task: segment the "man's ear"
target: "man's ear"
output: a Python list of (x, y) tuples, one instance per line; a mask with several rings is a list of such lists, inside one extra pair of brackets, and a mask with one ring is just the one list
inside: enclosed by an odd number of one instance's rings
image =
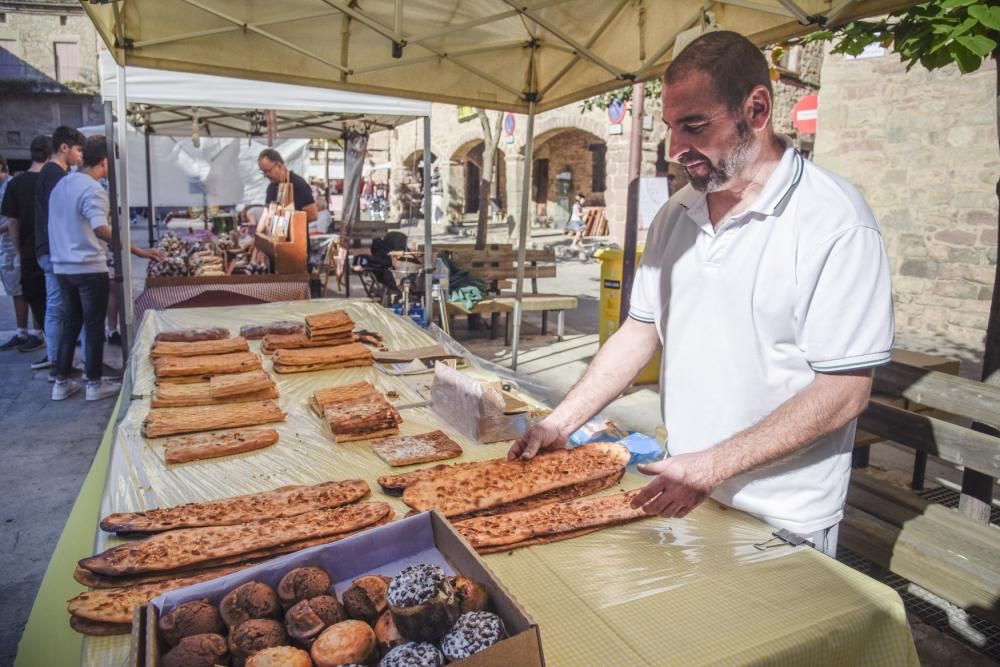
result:
[(772, 108), (772, 100), (771, 95), (765, 86), (757, 85), (749, 94), (744, 105), (744, 114), (749, 126), (755, 130), (761, 130), (766, 127), (771, 118)]

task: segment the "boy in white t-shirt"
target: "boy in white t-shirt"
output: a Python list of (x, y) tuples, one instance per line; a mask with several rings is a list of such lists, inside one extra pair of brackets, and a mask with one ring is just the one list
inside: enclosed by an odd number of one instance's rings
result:
[(772, 90), (767, 61), (757, 47), (736, 32), (714, 31), (695, 39), (666, 69), (663, 90), (663, 119), (670, 129), (669, 157), (684, 166), (691, 183), (671, 197), (654, 221), (632, 289), (628, 319), (599, 352), (581, 380), (548, 417), (530, 429), (510, 448), (509, 457), (531, 458), (539, 449), (564, 447), (570, 434), (623, 391), (662, 345), (661, 391), (669, 457), (638, 469), (653, 478), (631, 503), (649, 514), (681, 518), (709, 497), (807, 537), (816, 547), (833, 557), (850, 473), (850, 457), (857, 416), (867, 407), (874, 366), (888, 362), (893, 339), (892, 299), (887, 258), (877, 224), (859, 192), (848, 183), (803, 159), (771, 126)]

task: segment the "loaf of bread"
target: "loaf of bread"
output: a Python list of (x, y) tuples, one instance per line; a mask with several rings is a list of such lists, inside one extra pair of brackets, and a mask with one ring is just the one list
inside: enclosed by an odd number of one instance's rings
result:
[(371, 350), (361, 343), (351, 343), (346, 345), (329, 346), (295, 349), (280, 349), (275, 351), (272, 360), (275, 371), (282, 373), (305, 372), (332, 368), (340, 368), (366, 366), (373, 365)]
[(258, 425), (285, 421), (285, 414), (273, 400), (179, 408), (152, 408), (143, 423), (143, 433), (146, 437), (154, 438), (180, 434), (201, 432)]
[(305, 322), (285, 321), (276, 321), (260, 324), (245, 325), (240, 328), (240, 336), (249, 340), (260, 339), (269, 334), (285, 334), (306, 333), (306, 327)]
[(161, 331), (154, 337), (154, 342), (189, 342), (213, 340), (225, 339), (230, 337), (230, 333), (228, 329), (220, 327), (213, 327), (209, 328), (198, 328)]
[(215, 458), (254, 451), (268, 447), (276, 443), (280, 437), (275, 429), (267, 429), (252, 429), (220, 433), (186, 435), (169, 438), (165, 441), (165, 462), (172, 465)]
[(178, 357), (170, 356), (153, 358), (154, 371), (157, 378), (201, 376), (212, 376), (221, 374), (240, 373), (262, 368), (260, 359), (257, 355), (249, 352), (235, 352), (230, 354), (208, 355), (189, 357)]
[(250, 351), (247, 339), (240, 337), (214, 340), (185, 342), (159, 341), (154, 344), (151, 350), (151, 357), (173, 356), (189, 357), (218, 354), (224, 354)]
[(403, 466), (426, 462), (442, 460), (458, 457), (462, 454), (462, 447), (440, 430), (432, 432), (409, 436), (398, 436), (379, 439), (372, 443), (372, 449), (387, 463), (392, 466)]
[(276, 395), (276, 386), (273, 378), (263, 370), (254, 370), (249, 372), (213, 376), (210, 380), (210, 395), (214, 398), (218, 399), (239, 396), (267, 390), (274, 390)]
[[(278, 398), (277, 386), (272, 383), (268, 386), (235, 395), (223, 396), (213, 396), (211, 381), (200, 380), (189, 383), (167, 383), (159, 384), (154, 390), (151, 400), (151, 408), (190, 407), (230, 403), (260, 401)], [(231, 376), (223, 375), (215, 378), (246, 376), (245, 372)]]

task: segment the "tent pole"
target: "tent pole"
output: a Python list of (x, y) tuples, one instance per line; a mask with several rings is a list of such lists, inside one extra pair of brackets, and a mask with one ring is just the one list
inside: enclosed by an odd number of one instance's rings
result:
[(626, 219), (624, 241), (619, 324), (624, 323), (629, 313), (631, 291), (636, 269), (639, 194), (642, 157), (642, 142), (645, 93), (645, 84), (641, 82), (635, 85), (632, 108), (628, 165), (628, 182)]
[[(115, 151), (116, 142), (114, 140), (115, 131), (112, 102), (107, 100), (104, 104), (105, 135), (109, 150), (108, 161), (108, 172), (111, 226), (112, 230), (112, 249), (114, 270), (115, 276), (112, 287), (118, 293), (119, 303), (123, 303), (125, 299), (122, 265), (122, 247), (120, 229), (120, 218), (118, 204), (118, 172), (116, 168)], [(119, 307), (119, 327), (122, 338), (123, 368), (129, 351), (128, 340), (129, 332), (126, 327), (124, 309)]]
[(153, 201), (151, 173), (150, 131), (147, 126), (144, 137), (145, 143), (145, 162), (147, 193), (148, 223), (148, 237), (149, 247), (153, 247), (155, 243), (155, 238), (154, 229), (156, 224), (155, 209)]
[(515, 298), (511, 366), (512, 370), (517, 370), (518, 353), (521, 324), (527, 236), (529, 220), (529, 208), (531, 204), (531, 175), (533, 155), (533, 135), (535, 112), (535, 101), (530, 101), (526, 131), (525, 152), (522, 183), (521, 204), (519, 227), (519, 241), (516, 286)]
[[(425, 290), (424, 294), (425, 308), (425, 317), (428, 322), (432, 319), (433, 311), (432, 289), (433, 284), (432, 237), (432, 226), (431, 211), (432, 205), (430, 181), (431, 177), (431, 118), (429, 114), (423, 118), (423, 192), (424, 224), (424, 266)], [(442, 299), (447, 297), (441, 295)]]
[(130, 213), (128, 191), (128, 149), (127, 144), (128, 128), (126, 82), (126, 68), (120, 65), (117, 80), (117, 100), (118, 122), (117, 128), (119, 151), (119, 225), (121, 261), (122, 295), (121, 310), (123, 318), (122, 328), (123, 350), (123, 357), (127, 355), (128, 334), (132, 333), (134, 322), (134, 304), (132, 295), (131, 244)]

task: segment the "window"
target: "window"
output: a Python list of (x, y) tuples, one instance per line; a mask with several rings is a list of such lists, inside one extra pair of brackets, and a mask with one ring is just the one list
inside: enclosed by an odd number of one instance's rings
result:
[(60, 17), (60, 25), (62, 26), (66, 26), (67, 24), (68, 17), (64, 15)]
[(7, 14), (2, 12), (0, 12), (0, 24), (6, 24), (7, 22)]
[(597, 144), (592, 144), (588, 147), (592, 154), (592, 176), (591, 193), (601, 193), (606, 191), (606, 156), (607, 148), (605, 144), (601, 143)]
[(72, 127), (79, 127), (83, 126), (83, 110), (81, 104), (77, 103), (59, 103), (59, 110), (60, 124)]
[(22, 72), (22, 63), (16, 54), (16, 40), (10, 40), (0, 39), (0, 80), (11, 80), (17, 78)]
[(80, 79), (80, 66), (79, 45), (74, 42), (54, 42), (55, 67), (56, 79), (60, 82), (76, 81)]
[(18, 131), (6, 131), (6, 141), (7, 145), (12, 146), (20, 146), (21, 142), (21, 133)]

